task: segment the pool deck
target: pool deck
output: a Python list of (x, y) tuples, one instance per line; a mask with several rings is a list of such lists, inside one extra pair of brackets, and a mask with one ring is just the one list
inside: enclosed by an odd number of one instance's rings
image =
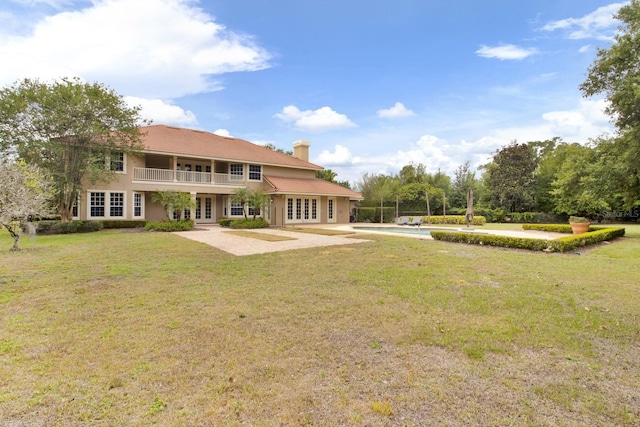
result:
[[(439, 230), (446, 231), (498, 235), (503, 236), (525, 238), (533, 238), (546, 240), (550, 240), (565, 236), (560, 233), (547, 232), (532, 230), (493, 230), (473, 227), (469, 229), (463, 226), (461, 227), (452, 226), (448, 227), (441, 225), (433, 224), (435, 225), (423, 225), (419, 227), (422, 230)], [(417, 229), (417, 226), (399, 226), (391, 224), (359, 223), (355, 224), (343, 225), (330, 227), (339, 230), (349, 230), (358, 233), (371, 233), (398, 236), (414, 238), (426, 240), (434, 240), (431, 236), (425, 235), (385, 231), (384, 228), (405, 229)], [(374, 230), (358, 230), (357, 227), (380, 228), (380, 231)]]
[[(426, 240), (434, 240), (430, 235), (408, 234), (385, 231), (358, 230), (353, 227), (362, 226), (377, 228), (406, 228), (411, 226), (395, 226), (391, 224), (351, 223), (353, 224), (302, 224), (296, 226), (303, 228), (322, 228), (333, 229), (352, 233), (353, 234), (328, 236), (317, 234), (289, 231), (285, 228), (274, 228), (251, 230), (253, 232), (288, 237), (293, 240), (275, 241), (267, 241), (255, 238), (234, 235), (232, 230), (215, 225), (197, 225), (195, 230), (181, 232), (175, 232), (174, 234), (206, 244), (237, 256), (242, 256), (316, 247), (350, 245), (368, 242), (365, 235), (379, 234)], [(448, 227), (447, 230), (456, 231), (465, 231), (486, 234), (544, 239), (553, 239), (564, 236), (562, 234), (536, 231), (494, 230), (486, 230), (481, 228), (470, 230), (463, 228)], [(443, 226), (421, 226), (420, 229), (443, 229)]]

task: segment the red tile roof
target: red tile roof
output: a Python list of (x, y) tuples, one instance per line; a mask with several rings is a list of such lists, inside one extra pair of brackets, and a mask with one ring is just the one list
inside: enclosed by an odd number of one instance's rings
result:
[(273, 187), (266, 193), (291, 194), (299, 194), (325, 196), (330, 196), (349, 197), (350, 199), (363, 200), (362, 194), (336, 184), (320, 179), (288, 178), (269, 176), (264, 176), (265, 181)]
[(322, 170), (322, 167), (295, 157), (281, 153), (241, 139), (221, 136), (208, 132), (174, 127), (163, 125), (153, 125), (140, 128), (144, 135), (143, 142), (148, 152), (207, 158), (218, 160), (243, 162), (315, 170)]

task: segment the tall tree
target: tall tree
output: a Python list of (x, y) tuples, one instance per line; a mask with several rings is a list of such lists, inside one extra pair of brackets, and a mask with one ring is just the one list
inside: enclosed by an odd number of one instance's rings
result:
[(557, 171), (565, 158), (569, 144), (563, 142), (560, 137), (555, 137), (549, 140), (539, 141), (532, 141), (527, 143), (537, 152), (538, 166), (536, 173), (536, 211), (549, 213), (555, 211), (555, 198), (551, 192), (553, 190), (552, 183), (556, 176)]
[(104, 182), (112, 178), (117, 170), (123, 167), (125, 154), (136, 152), (142, 148), (140, 125), (146, 123), (139, 116), (139, 107), (129, 108), (120, 95), (98, 83), (84, 83), (77, 79), (64, 78), (52, 83), (44, 83), (37, 80), (26, 79), (0, 91), (0, 151), (6, 156), (17, 156), (30, 164), (40, 166), (54, 181), (54, 203), (63, 221), (71, 220), (71, 211), (85, 180), (89, 183)]
[(322, 170), (316, 171), (315, 175), (316, 177), (341, 186), (346, 188), (351, 189), (351, 185), (348, 180), (342, 181), (336, 181), (337, 173), (336, 173), (330, 169), (324, 169)]
[(475, 176), (475, 172), (471, 171), (470, 161), (466, 161), (463, 165), (458, 166), (454, 172), (454, 176), (451, 188), (451, 192), (448, 199), (452, 207), (465, 208), (467, 203), (467, 194), (469, 189), (472, 189), (474, 194), (474, 199), (478, 200), (481, 195), (480, 192), (480, 184)]
[(619, 184), (627, 207), (640, 203), (640, 92), (638, 88), (640, 83), (640, 26), (640, 0), (632, 0), (620, 8), (615, 17), (621, 22), (618, 33), (614, 37), (614, 42), (608, 49), (598, 49), (597, 58), (589, 69), (586, 80), (580, 86), (584, 96), (588, 97), (601, 94), (605, 95), (608, 102), (606, 111), (613, 119), (621, 136), (616, 144), (618, 162), (625, 167), (624, 178)]
[(406, 165), (399, 171), (398, 176), (399, 184), (402, 185), (416, 183), (422, 183), (426, 182), (428, 175), (426, 171), (426, 166), (422, 164), (416, 164), (412, 162), (408, 165)]
[(608, 201), (611, 197), (608, 181), (605, 177), (605, 162), (601, 161), (602, 150), (596, 143), (595, 147), (573, 144), (567, 147), (552, 184), (553, 189), (551, 193), (555, 196), (555, 211), (559, 213), (591, 217), (596, 217), (603, 211), (610, 209)]
[(274, 151), (291, 156), (295, 155), (293, 154), (295, 153), (291, 150), (287, 150), (280, 148), (276, 147), (273, 143), (266, 143), (268, 144), (264, 144), (263, 147), (267, 148), (273, 151)]
[(492, 162), (484, 166), (485, 171), (484, 178), (492, 203), (508, 212), (519, 212), (532, 210), (535, 206), (537, 157), (535, 149), (527, 144), (517, 144), (514, 140), (511, 144), (499, 150), (494, 154)]
[(21, 232), (29, 227), (31, 221), (36, 217), (50, 215), (50, 200), (52, 195), (51, 180), (37, 167), (23, 162), (11, 163), (3, 159), (0, 163), (0, 226), (9, 232), (14, 241), (11, 251), (18, 251)]

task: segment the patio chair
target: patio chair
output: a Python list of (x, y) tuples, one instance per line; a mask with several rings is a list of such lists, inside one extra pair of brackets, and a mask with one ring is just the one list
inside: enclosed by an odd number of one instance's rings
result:
[(423, 217), (419, 216), (418, 217), (414, 217), (411, 221), (406, 224), (412, 226), (416, 225), (419, 226), (424, 223), (422, 222), (424, 221)]
[(409, 217), (405, 216), (401, 216), (396, 219), (396, 225), (407, 225), (409, 222)]

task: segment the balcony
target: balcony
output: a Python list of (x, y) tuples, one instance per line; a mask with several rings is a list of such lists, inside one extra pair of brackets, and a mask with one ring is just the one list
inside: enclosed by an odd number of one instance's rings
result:
[(134, 168), (134, 181), (174, 183), (200, 184), (211, 185), (224, 185), (237, 186), (244, 185), (243, 176), (218, 173), (201, 172), (173, 170), (169, 169), (141, 168)]

